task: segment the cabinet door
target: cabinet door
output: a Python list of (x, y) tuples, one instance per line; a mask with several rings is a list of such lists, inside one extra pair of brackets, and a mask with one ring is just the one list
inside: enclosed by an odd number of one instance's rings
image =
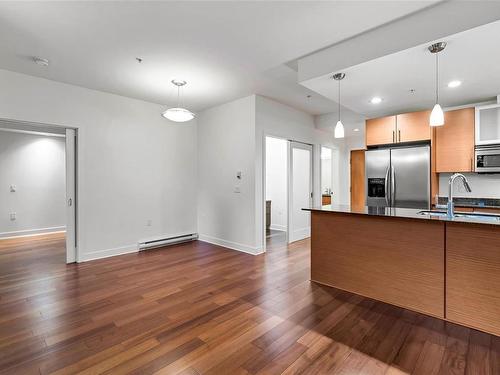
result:
[(475, 136), (477, 145), (482, 145), (495, 144), (500, 143), (500, 104), (495, 104), (491, 105), (481, 106), (476, 108), (476, 132)]
[(373, 145), (390, 144), (395, 142), (396, 130), (396, 116), (390, 116), (381, 118), (371, 119), (366, 121), (366, 145), (368, 146)]
[(365, 150), (351, 150), (350, 164), (351, 192), (350, 190), (351, 198), (351, 206), (356, 207), (361, 207), (365, 206), (366, 202), (365, 184)]
[(430, 140), (431, 138), (431, 128), (429, 125), (430, 111), (424, 111), (420, 112), (414, 112), (397, 115), (397, 142), (408, 142)]
[(474, 146), (474, 121), (475, 113), (474, 108), (468, 108), (445, 112), (445, 125), (436, 128), (436, 173), (449, 172), (473, 172)]

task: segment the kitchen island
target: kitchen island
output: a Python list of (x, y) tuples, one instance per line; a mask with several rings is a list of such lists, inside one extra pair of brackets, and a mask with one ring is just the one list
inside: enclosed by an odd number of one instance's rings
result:
[(421, 210), (411, 209), (376, 207), (325, 206), (306, 210), (311, 211), (311, 280), (323, 284), (426, 314), (500, 336), (500, 219), (488, 216), (477, 218), (466, 217), (450, 218), (433, 214), (422, 214)]

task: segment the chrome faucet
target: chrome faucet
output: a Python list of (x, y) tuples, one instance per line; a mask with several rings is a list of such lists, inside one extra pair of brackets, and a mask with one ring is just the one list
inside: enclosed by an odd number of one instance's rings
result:
[(467, 192), (471, 192), (472, 191), (466, 177), (463, 174), (459, 173), (454, 173), (449, 179), (448, 201), (447, 206), (447, 215), (449, 218), (453, 218), (454, 216), (453, 190), (453, 186), (455, 179), (460, 178)]

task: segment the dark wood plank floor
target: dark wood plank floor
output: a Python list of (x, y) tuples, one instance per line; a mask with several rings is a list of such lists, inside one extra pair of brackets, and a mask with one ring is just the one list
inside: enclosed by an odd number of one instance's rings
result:
[(492, 336), (334, 289), (309, 283), (309, 241), (303, 241), (290, 246), (275, 247), (265, 255), (256, 257), (199, 242), (68, 266), (64, 265), (64, 238), (59, 235), (0, 241), (0, 372), (18, 374), (101, 374), (313, 374), (500, 374), (500, 338)]

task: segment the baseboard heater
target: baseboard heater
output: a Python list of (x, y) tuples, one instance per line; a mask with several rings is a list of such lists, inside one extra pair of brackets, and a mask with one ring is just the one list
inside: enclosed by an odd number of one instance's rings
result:
[(171, 237), (152, 240), (141, 242), (139, 244), (139, 251), (154, 248), (170, 245), (178, 244), (180, 243), (192, 241), (198, 239), (198, 233), (193, 233), (191, 234), (183, 235)]

